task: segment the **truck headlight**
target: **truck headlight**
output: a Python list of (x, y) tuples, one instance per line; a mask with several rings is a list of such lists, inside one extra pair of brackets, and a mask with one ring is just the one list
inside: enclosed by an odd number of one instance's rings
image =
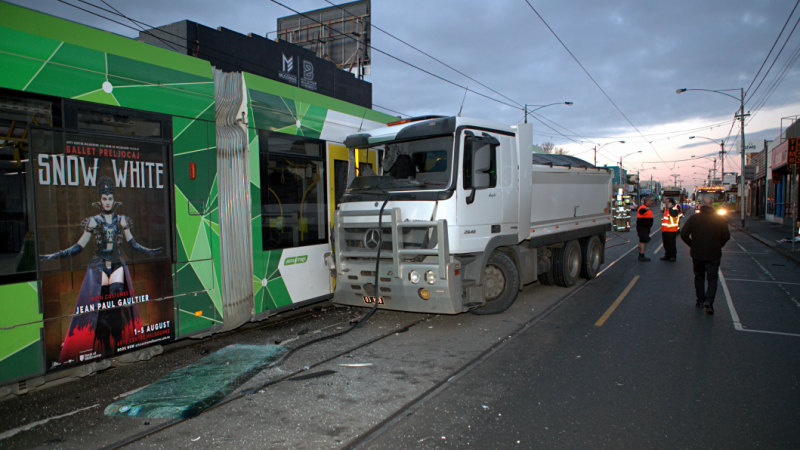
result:
[(425, 279), (427, 283), (433, 285), (436, 281), (436, 274), (431, 270), (429, 270), (425, 272)]
[(421, 278), (420, 274), (415, 270), (413, 270), (409, 272), (409, 281), (413, 284), (417, 284), (420, 282)]

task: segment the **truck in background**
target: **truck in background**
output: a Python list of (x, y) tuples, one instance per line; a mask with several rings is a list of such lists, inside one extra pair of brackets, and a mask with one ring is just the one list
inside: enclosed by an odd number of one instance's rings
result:
[(666, 206), (666, 202), (668, 198), (673, 200), (675, 204), (684, 207), (684, 203), (686, 199), (683, 191), (680, 187), (676, 186), (666, 186), (662, 188), (661, 197), (661, 205), (663, 210)]
[[(335, 303), (416, 312), (455, 314), (467, 311), (484, 314), (502, 312), (513, 303), (523, 285), (539, 280), (542, 284), (574, 285), (579, 277), (594, 278), (604, 260), (605, 233), (611, 230), (612, 173), (571, 156), (532, 154), (532, 126), (523, 123), (512, 127), (461, 117), (438, 117), (417, 121), (406, 121), (346, 137), (345, 144), (349, 151), (348, 186), (334, 218)], [(379, 162), (375, 170), (360, 163), (372, 152)]]

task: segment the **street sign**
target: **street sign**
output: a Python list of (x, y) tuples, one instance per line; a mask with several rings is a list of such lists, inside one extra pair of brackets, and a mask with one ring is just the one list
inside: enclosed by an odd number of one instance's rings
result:
[(800, 142), (800, 138), (789, 138), (788, 141), (788, 164), (790, 167), (794, 165), (800, 164)]

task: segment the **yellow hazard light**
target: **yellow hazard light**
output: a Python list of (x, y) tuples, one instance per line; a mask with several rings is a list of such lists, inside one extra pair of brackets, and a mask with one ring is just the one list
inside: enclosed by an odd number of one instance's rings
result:
[(426, 289), (424, 288), (420, 288), (418, 291), (418, 295), (424, 300), (429, 300), (430, 296), (430, 292)]

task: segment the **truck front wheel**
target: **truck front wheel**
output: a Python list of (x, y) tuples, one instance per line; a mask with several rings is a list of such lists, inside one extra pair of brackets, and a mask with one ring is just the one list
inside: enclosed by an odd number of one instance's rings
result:
[(512, 259), (503, 252), (494, 251), (488, 260), (484, 270), (484, 293), (486, 302), (483, 306), (470, 310), (472, 313), (481, 315), (494, 314), (502, 312), (509, 308), (513, 304), (519, 292), (520, 280), (518, 270)]

